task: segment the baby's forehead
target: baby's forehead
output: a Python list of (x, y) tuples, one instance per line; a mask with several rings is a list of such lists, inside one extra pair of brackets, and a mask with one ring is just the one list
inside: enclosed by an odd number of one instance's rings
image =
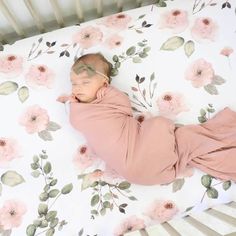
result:
[(82, 71), (81, 73), (77, 74), (72, 70), (71, 69), (70, 77), (70, 81), (74, 83), (77, 82), (81, 82), (87, 80), (89, 80), (94, 81), (94, 80), (96, 76), (96, 74), (92, 75), (94, 76), (89, 76), (86, 71)]

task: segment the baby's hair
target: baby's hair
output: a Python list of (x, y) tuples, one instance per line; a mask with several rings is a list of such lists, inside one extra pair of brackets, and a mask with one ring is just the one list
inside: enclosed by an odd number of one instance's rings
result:
[[(82, 63), (87, 64), (91, 64), (91, 61), (94, 61), (96, 65), (97, 63), (102, 61), (102, 68), (99, 68), (103, 70), (104, 71), (100, 71), (105, 74), (109, 79), (108, 83), (110, 83), (111, 82), (110, 75), (111, 77), (112, 65), (101, 53), (88, 53), (90, 54), (85, 54), (80, 57), (76, 60), (72, 66), (72, 70), (74, 70), (78, 64), (82, 62)], [(94, 66), (93, 63), (92, 66)]]

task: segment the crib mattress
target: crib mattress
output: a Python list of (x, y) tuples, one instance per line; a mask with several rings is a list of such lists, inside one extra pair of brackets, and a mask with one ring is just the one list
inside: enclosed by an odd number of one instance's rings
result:
[(235, 54), (236, 46), (235, 19), (234, 6), (206, 1), (173, 0), (135, 9), (18, 41), (12, 45), (5, 45), (4, 50), (0, 52), (0, 106), (1, 110), (0, 121), (0, 232), (11, 236), (26, 235), (95, 235), (104, 236), (119, 235), (199, 212), (211, 207), (234, 200), (236, 195), (236, 185), (231, 181), (221, 181), (197, 169), (188, 169), (168, 185), (143, 186), (130, 183), (106, 167), (102, 161), (89, 155), (85, 138), (71, 127), (69, 123), (67, 105), (55, 101), (59, 95), (70, 92), (69, 71), (74, 60), (84, 53), (101, 52), (113, 63), (112, 85), (127, 93), (132, 103), (134, 115), (140, 122), (153, 116), (160, 115), (170, 118), (178, 125), (202, 123), (209, 119), (226, 106), (236, 111), (236, 58)]

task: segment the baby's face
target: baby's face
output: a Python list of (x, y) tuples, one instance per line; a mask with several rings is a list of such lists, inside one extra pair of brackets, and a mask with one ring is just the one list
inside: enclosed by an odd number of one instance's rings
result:
[(90, 76), (88, 76), (87, 71), (84, 71), (78, 74), (79, 75), (75, 74), (73, 70), (71, 70), (70, 78), (71, 80), (72, 88), (72, 92), (76, 98), (77, 98), (81, 101), (79, 102), (88, 103), (96, 99), (96, 94), (98, 90), (102, 87), (103, 87), (106, 82), (106, 78), (105, 80), (101, 75), (95, 73), (94, 75)]

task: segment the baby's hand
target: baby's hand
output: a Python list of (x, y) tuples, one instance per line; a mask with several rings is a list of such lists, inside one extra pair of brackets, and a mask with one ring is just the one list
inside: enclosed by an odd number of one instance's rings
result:
[(72, 93), (69, 97), (69, 101), (72, 102), (79, 102), (75, 95), (73, 94)]
[(67, 101), (74, 102), (78, 102), (78, 101), (75, 96), (76, 95), (73, 94), (69, 95), (62, 95), (57, 98), (57, 101), (62, 103), (66, 103)]

